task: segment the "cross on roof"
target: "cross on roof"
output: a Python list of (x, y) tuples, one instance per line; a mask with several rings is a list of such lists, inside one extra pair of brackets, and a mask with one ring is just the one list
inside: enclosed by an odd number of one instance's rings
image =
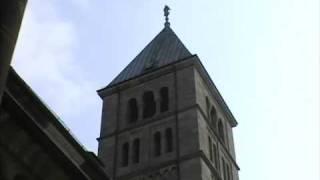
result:
[(165, 5), (164, 10), (164, 15), (166, 18), (165, 17), (166, 22), (165, 23), (165, 27), (169, 27), (170, 26), (169, 17), (168, 19), (169, 14), (169, 10), (170, 10), (169, 6)]

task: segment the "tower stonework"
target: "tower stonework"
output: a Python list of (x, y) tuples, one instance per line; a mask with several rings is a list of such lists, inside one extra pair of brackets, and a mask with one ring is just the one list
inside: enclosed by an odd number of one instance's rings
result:
[(238, 180), (238, 172), (239, 168), (235, 160), (235, 153), (232, 129), (238, 124), (199, 59), (197, 55), (193, 55), (189, 52), (170, 27), (168, 23), (164, 28), (112, 82), (106, 87), (97, 91), (103, 102), (101, 129), (99, 140), (98, 156), (105, 163), (108, 174), (115, 180), (219, 180)]

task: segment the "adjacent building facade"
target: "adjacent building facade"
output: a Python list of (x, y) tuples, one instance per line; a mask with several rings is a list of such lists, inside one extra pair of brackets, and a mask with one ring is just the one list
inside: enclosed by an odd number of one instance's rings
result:
[(18, 35), (19, 30), (26, 3), (26, 0), (1, 0), (0, 3), (0, 180), (109, 180), (104, 166), (94, 153), (88, 151), (78, 143), (65, 126), (61, 122), (55, 114), (47, 107), (23, 80), (10, 66), (12, 56)]
[(238, 180), (238, 172), (239, 168), (236, 161), (232, 129), (238, 124), (197, 56), (190, 53), (171, 28), (166, 16), (165, 27), (109, 85), (98, 92), (103, 101), (103, 107), (100, 137), (98, 139), (99, 143), (98, 156), (106, 165), (107, 172), (114, 180), (156, 180), (160, 179), (171, 180)]
[(58, 118), (39, 98), (14, 70), (10, 67), (5, 89), (0, 106), (0, 179), (3, 180), (107, 180), (109, 179), (105, 171), (105, 167), (94, 153), (87, 151), (74, 137)]
[(1, 0), (0, 3), (0, 104), (1, 102), (1, 97), (5, 88), (6, 79), (8, 74), (13, 53), (17, 39), (21, 24), (27, 0)]

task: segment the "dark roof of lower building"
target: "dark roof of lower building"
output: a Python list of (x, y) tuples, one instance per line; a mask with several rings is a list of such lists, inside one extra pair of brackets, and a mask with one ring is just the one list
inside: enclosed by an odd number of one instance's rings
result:
[[(90, 178), (92, 180), (110, 180), (106, 172), (105, 167), (95, 154), (89, 152), (82, 146), (58, 117), (38, 96), (21, 77), (17, 73), (11, 66), (6, 83), (6, 89), (1, 103), (0, 104), (0, 115), (5, 111), (9, 114), (10, 120), (15, 120), (18, 125), (22, 127), (24, 131), (32, 135), (35, 141), (47, 148), (46, 150), (50, 157), (54, 158), (57, 166), (63, 169), (69, 169), (68, 174), (73, 176), (71, 177), (78, 180)], [(5, 147), (8, 144), (4, 144)]]
[(189, 51), (184, 45), (174, 32), (168, 25), (130, 62), (125, 69), (120, 72), (120, 73), (106, 88), (110, 87), (125, 81), (136, 77), (143, 74), (147, 71), (156, 69), (175, 62), (179, 60), (187, 57), (193, 55)]

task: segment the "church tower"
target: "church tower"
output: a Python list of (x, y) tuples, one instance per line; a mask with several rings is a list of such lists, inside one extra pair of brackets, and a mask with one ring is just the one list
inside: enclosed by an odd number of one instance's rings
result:
[(165, 27), (130, 63), (109, 85), (97, 91), (103, 102), (101, 129), (99, 140), (98, 156), (103, 161), (110, 176), (116, 180), (238, 180), (238, 172), (239, 168), (235, 160), (235, 153), (232, 129), (237, 123), (231, 112), (202, 64), (197, 56), (191, 54), (171, 28), (168, 19), (169, 9), (166, 5), (164, 10), (166, 18)]

